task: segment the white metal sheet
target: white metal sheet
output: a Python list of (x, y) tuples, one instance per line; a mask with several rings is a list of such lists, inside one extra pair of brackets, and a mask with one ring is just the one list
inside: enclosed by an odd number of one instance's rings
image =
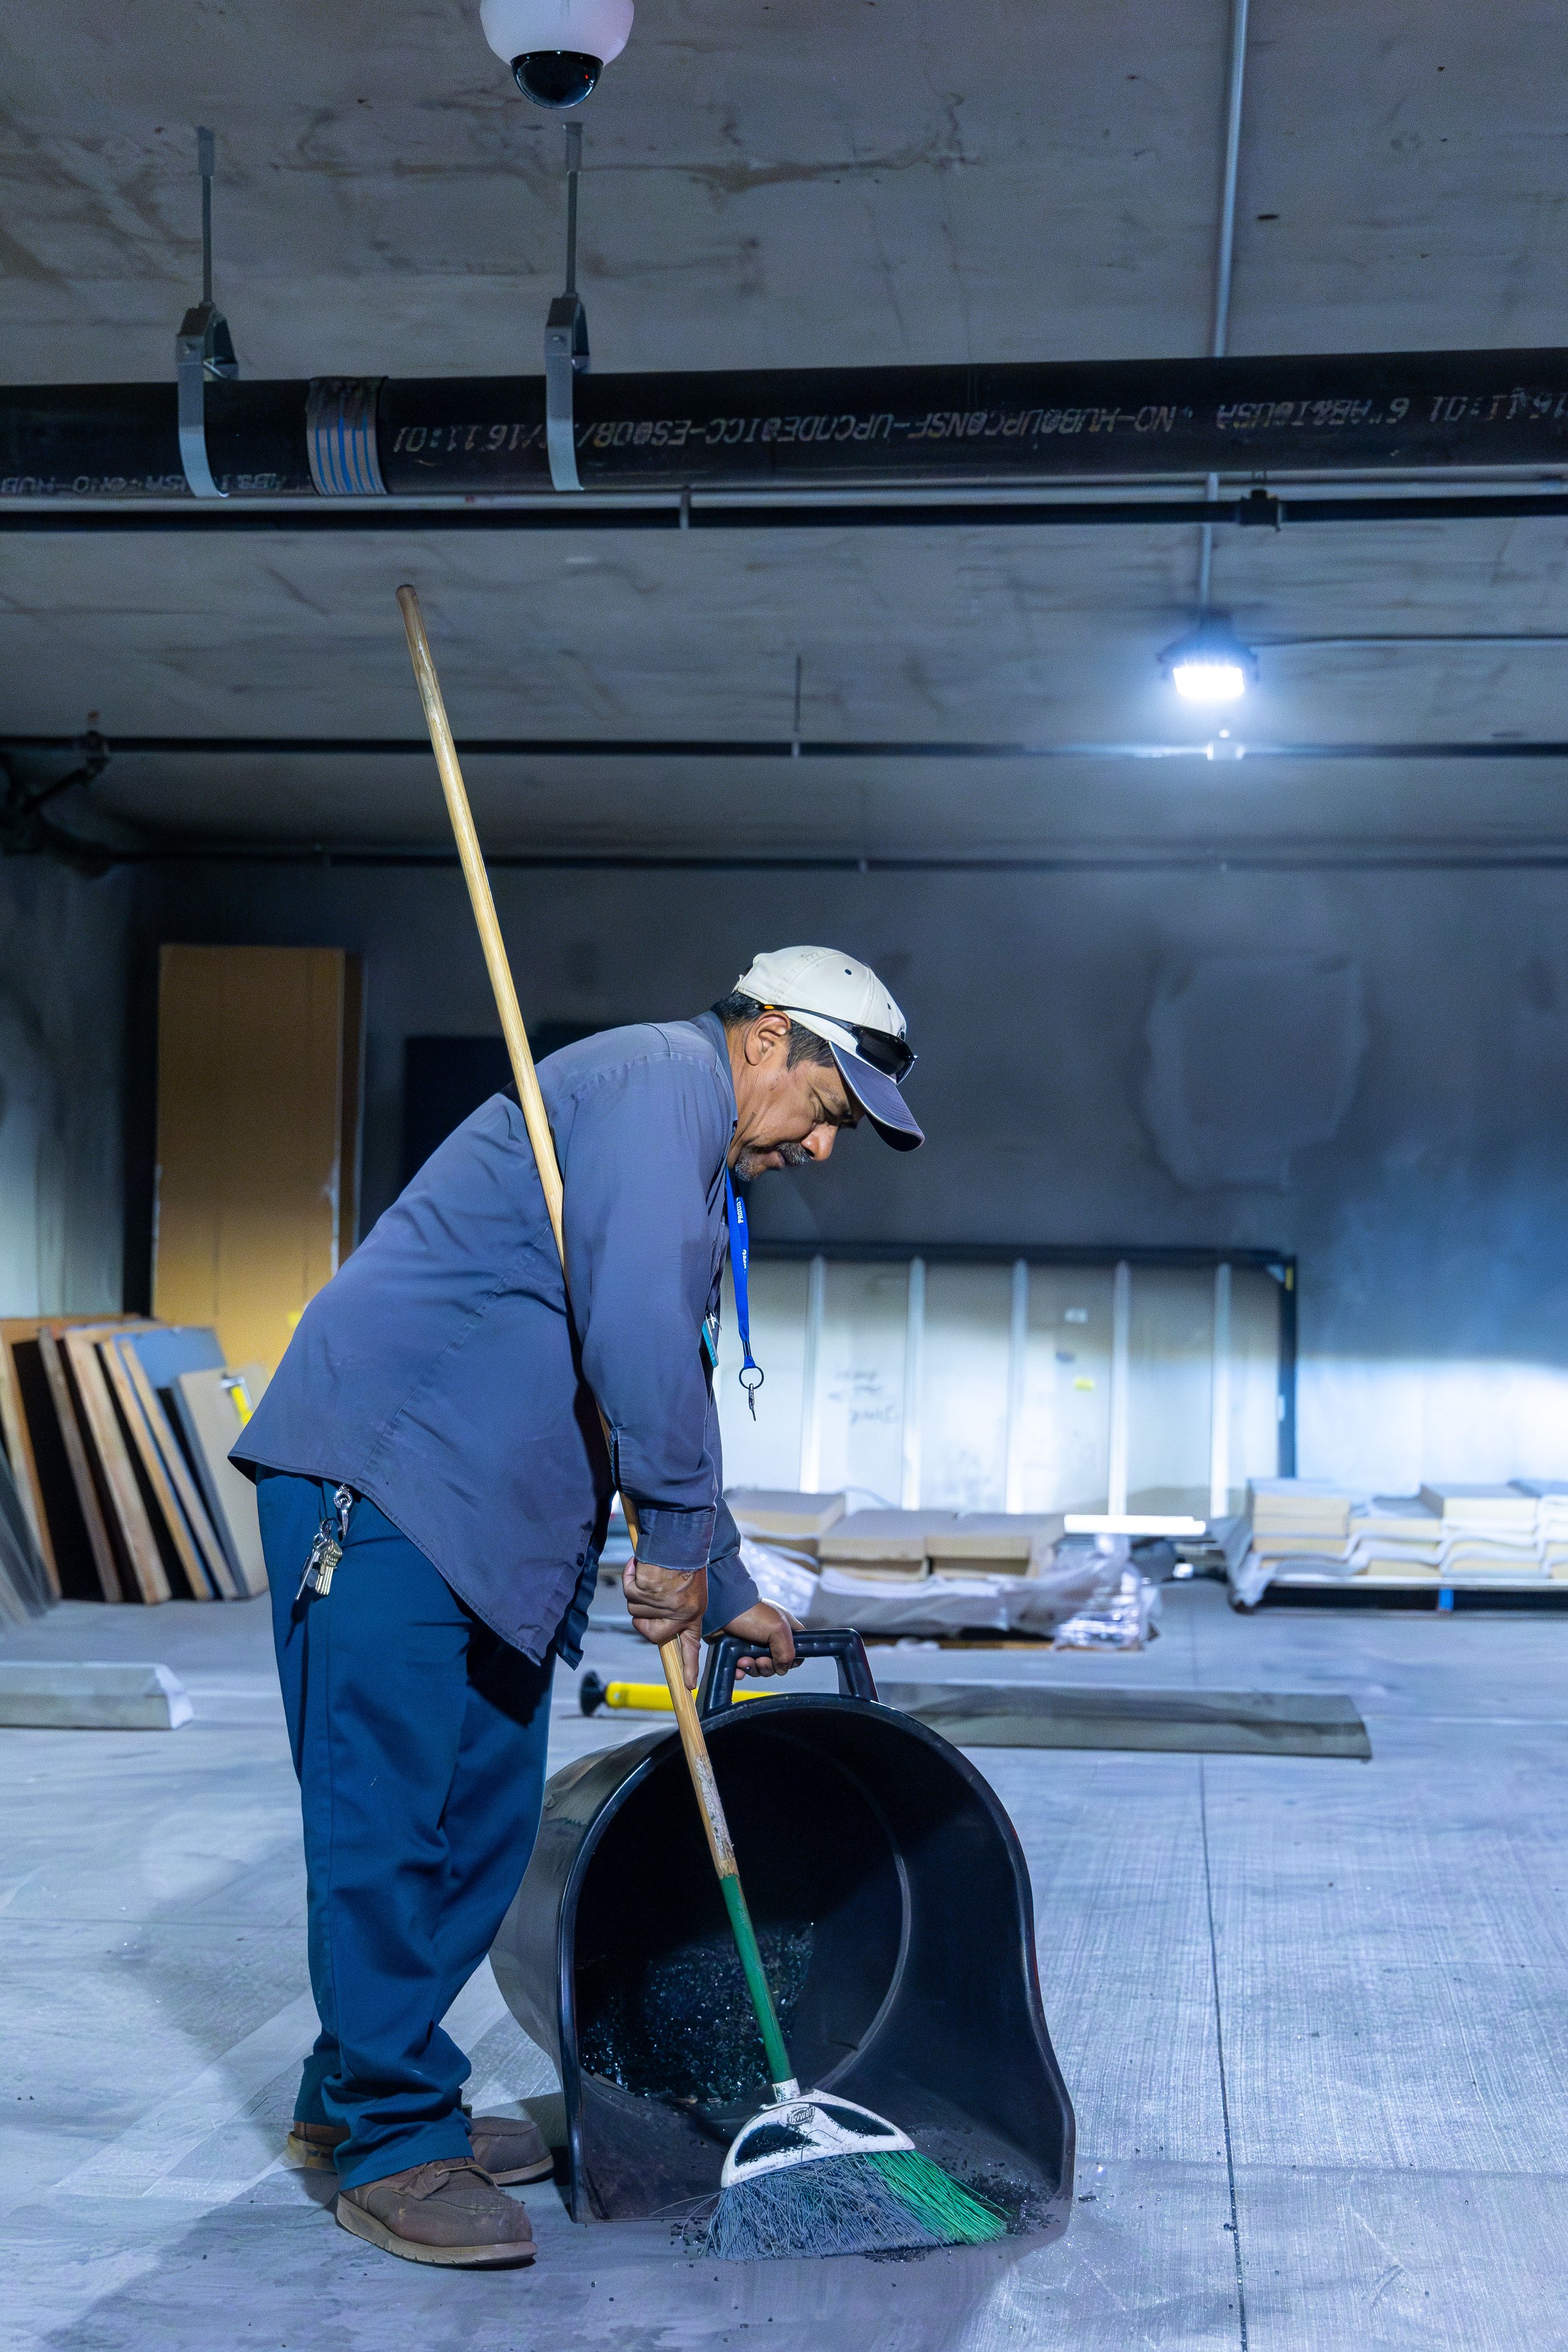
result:
[(931, 1265), (926, 1267), (924, 1375), (921, 1386), (921, 1505), (957, 1510), (997, 1510), (1005, 1497), (1012, 1271), (1005, 1265)]
[[(1211, 1268), (1051, 1265), (858, 1261), (825, 1255), (809, 1261), (752, 1260), (752, 1347), (767, 1375), (752, 1421), (736, 1380), (740, 1357), (731, 1298), (726, 1289), (719, 1385), (727, 1483), (851, 1492), (854, 1503), (971, 1510), (1211, 1512), (1217, 1478), (1229, 1508), (1238, 1508), (1247, 1477), (1277, 1471), (1280, 1288), (1264, 1270), (1235, 1266), (1223, 1285)], [(1229, 1309), (1216, 1320), (1215, 1299), (1226, 1291)]]

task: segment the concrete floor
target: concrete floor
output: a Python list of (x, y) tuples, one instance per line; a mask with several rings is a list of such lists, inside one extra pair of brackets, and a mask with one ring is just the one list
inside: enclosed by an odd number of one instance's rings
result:
[[(1568, 1843), (1561, 1762), (1568, 1706), (1568, 1624), (1553, 1619), (1277, 1613), (1239, 1620), (1204, 1585), (1168, 1593), (1164, 1638), (1134, 1660), (900, 1652), (896, 1674), (1349, 1691), (1369, 1721), (1373, 1763), (990, 1750), (978, 1758), (1012, 1811), (1034, 1872), (1044, 2000), (1080, 2123), (1079, 2199), (1066, 2240), (898, 2263), (695, 2264), (654, 2224), (575, 2229), (552, 2189), (527, 2193), (542, 2255), (532, 2272), (460, 2277), (388, 2261), (335, 2229), (319, 2181), (279, 2164), (300, 2054), (314, 2031), (304, 1974), (294, 1791), (270, 1671), (264, 1604), (108, 1610), (75, 1604), (0, 1643), (0, 1654), (161, 1660), (188, 1684), (196, 1720), (174, 1735), (0, 1731), (0, 2218), (6, 2254), (0, 2344), (97, 2352), (310, 2347), (330, 2352), (757, 2345), (911, 2352), (1254, 2347), (1257, 2352), (1512, 2352), (1568, 2347), (1560, 2250), (1568, 2145)], [(505, 2013), (487, 1969), (458, 2005), (482, 2105), (549, 2087), (546, 2065)], [(563, 1677), (554, 1733), (563, 1760), (643, 1724), (585, 1723)], [(589, 1664), (622, 1671), (634, 1644), (611, 1630), (591, 1635)]]

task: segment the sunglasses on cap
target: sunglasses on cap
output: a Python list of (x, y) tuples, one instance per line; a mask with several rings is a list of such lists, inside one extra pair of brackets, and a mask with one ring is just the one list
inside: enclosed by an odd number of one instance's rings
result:
[(918, 1058), (904, 1038), (842, 1020), (814, 1008), (770, 1005), (763, 1008), (792, 1014), (803, 1013), (815, 1020), (832, 1021), (835, 1026), (853, 1036), (858, 1055), (875, 1069), (901, 1085)]

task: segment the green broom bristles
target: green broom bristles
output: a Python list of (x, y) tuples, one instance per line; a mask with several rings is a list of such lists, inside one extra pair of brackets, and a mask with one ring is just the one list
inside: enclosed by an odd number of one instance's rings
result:
[(943, 2243), (984, 2243), (1006, 2233), (1007, 2217), (997, 2208), (965, 2187), (931, 2159), (915, 2151), (869, 2155), (867, 2160), (877, 2168), (900, 2201)]
[(990, 2242), (1007, 2233), (1007, 2217), (915, 2151), (822, 2158), (780, 2168), (722, 2190), (703, 2240), (703, 2251), (713, 2257), (739, 2261), (923, 2250)]

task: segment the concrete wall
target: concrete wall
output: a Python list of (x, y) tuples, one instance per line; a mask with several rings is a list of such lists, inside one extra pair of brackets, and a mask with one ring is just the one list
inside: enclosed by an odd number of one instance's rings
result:
[[(1568, 877), (1542, 873), (1231, 874), (1043, 877), (500, 874), (497, 896), (530, 1019), (604, 1022), (696, 1010), (727, 986), (755, 948), (803, 937), (838, 943), (873, 961), (904, 1004), (922, 1058), (909, 1089), (931, 1139), (922, 1152), (896, 1158), (865, 1134), (848, 1139), (828, 1170), (768, 1178), (754, 1201), (760, 1235), (1279, 1246), (1301, 1258), (1300, 1469), (1405, 1490), (1424, 1475), (1568, 1475)], [(372, 1216), (396, 1188), (401, 1042), (409, 1032), (475, 1032), (497, 1026), (457, 874), (229, 870), (182, 873), (164, 882), (163, 937), (344, 944), (365, 953), (370, 1011), (364, 1201)]]
[(0, 861), (0, 1314), (14, 1315), (119, 1309), (121, 1295), (123, 1120), (132, 922), (138, 885), (127, 873), (89, 882), (37, 858)]

